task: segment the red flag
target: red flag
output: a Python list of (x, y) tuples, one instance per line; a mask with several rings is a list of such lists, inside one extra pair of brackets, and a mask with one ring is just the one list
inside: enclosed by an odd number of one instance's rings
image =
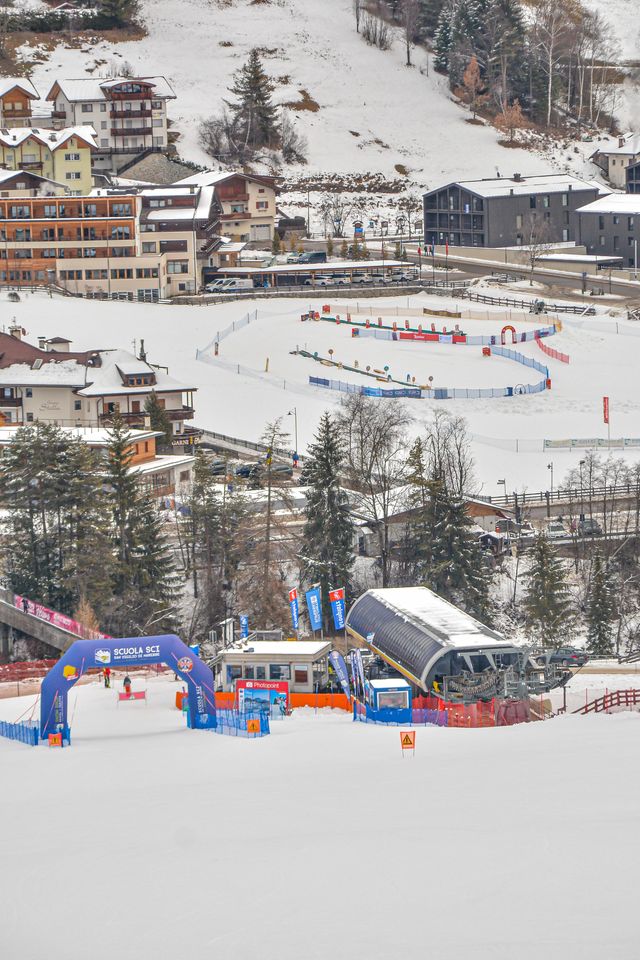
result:
[(420, 245), (417, 250), (418, 257), (422, 255), (422, 251)]
[(445, 250), (446, 256), (448, 256), (449, 250), (449, 245), (447, 241), (445, 245)]
[(609, 397), (605, 396), (603, 399), (603, 418), (605, 424), (609, 424)]

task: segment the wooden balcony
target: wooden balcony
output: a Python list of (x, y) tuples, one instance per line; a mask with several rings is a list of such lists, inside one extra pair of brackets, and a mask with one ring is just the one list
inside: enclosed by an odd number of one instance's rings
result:
[(0, 408), (17, 408), (22, 406), (22, 398), (18, 397), (0, 397)]
[(142, 126), (144, 127), (131, 128), (111, 127), (111, 135), (115, 137), (142, 136), (152, 135), (152, 126)]
[(148, 108), (133, 110), (127, 110), (117, 109), (113, 104), (111, 107), (110, 115), (112, 119), (120, 119), (146, 117), (152, 117), (152, 110)]

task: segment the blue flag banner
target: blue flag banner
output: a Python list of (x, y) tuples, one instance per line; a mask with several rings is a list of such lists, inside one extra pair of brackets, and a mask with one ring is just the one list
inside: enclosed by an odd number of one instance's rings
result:
[(329, 592), (329, 597), (335, 628), (337, 630), (343, 630), (345, 627), (345, 591), (343, 587)]
[(366, 690), (365, 691), (366, 684), (363, 663), (361, 653), (359, 649), (357, 649), (352, 651), (352, 655), (353, 665), (355, 668), (360, 688), (360, 692), (362, 699), (364, 699)]
[(240, 629), (240, 634), (241, 638), (247, 638), (249, 634), (249, 622), (248, 615), (239, 615)]
[(336, 674), (344, 692), (348, 699), (351, 696), (350, 691), (348, 671), (343, 657), (338, 651), (332, 651), (329, 655), (329, 660)]
[(314, 632), (321, 629), (322, 625), (321, 592), (319, 587), (314, 587), (306, 592), (306, 600), (310, 623), (311, 628)]
[(294, 588), (289, 591), (289, 601), (292, 621), (293, 629), (298, 631), (299, 623), (299, 611), (298, 592), (296, 588)]

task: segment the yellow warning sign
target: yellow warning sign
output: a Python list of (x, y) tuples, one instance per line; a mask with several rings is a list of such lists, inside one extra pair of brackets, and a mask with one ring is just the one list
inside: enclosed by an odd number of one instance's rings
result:
[(413, 731), (400, 732), (401, 746), (402, 750), (415, 750), (415, 743), (416, 733), (417, 732)]

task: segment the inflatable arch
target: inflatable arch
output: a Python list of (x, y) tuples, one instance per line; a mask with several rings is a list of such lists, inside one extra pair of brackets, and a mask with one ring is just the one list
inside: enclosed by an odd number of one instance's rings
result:
[(175, 635), (113, 639), (81, 640), (74, 642), (44, 678), (41, 688), (41, 711), (40, 734), (44, 739), (51, 733), (66, 732), (68, 728), (67, 713), (68, 692), (88, 669), (107, 667), (126, 670), (133, 666), (165, 664), (186, 683), (188, 694), (187, 725), (192, 728), (216, 728), (216, 717), (213, 675), (211, 669)]
[(517, 338), (516, 331), (514, 327), (510, 325), (505, 325), (501, 331), (501, 344), (504, 345), (506, 344), (506, 336), (507, 332), (511, 332), (512, 338), (511, 342), (516, 344)]

